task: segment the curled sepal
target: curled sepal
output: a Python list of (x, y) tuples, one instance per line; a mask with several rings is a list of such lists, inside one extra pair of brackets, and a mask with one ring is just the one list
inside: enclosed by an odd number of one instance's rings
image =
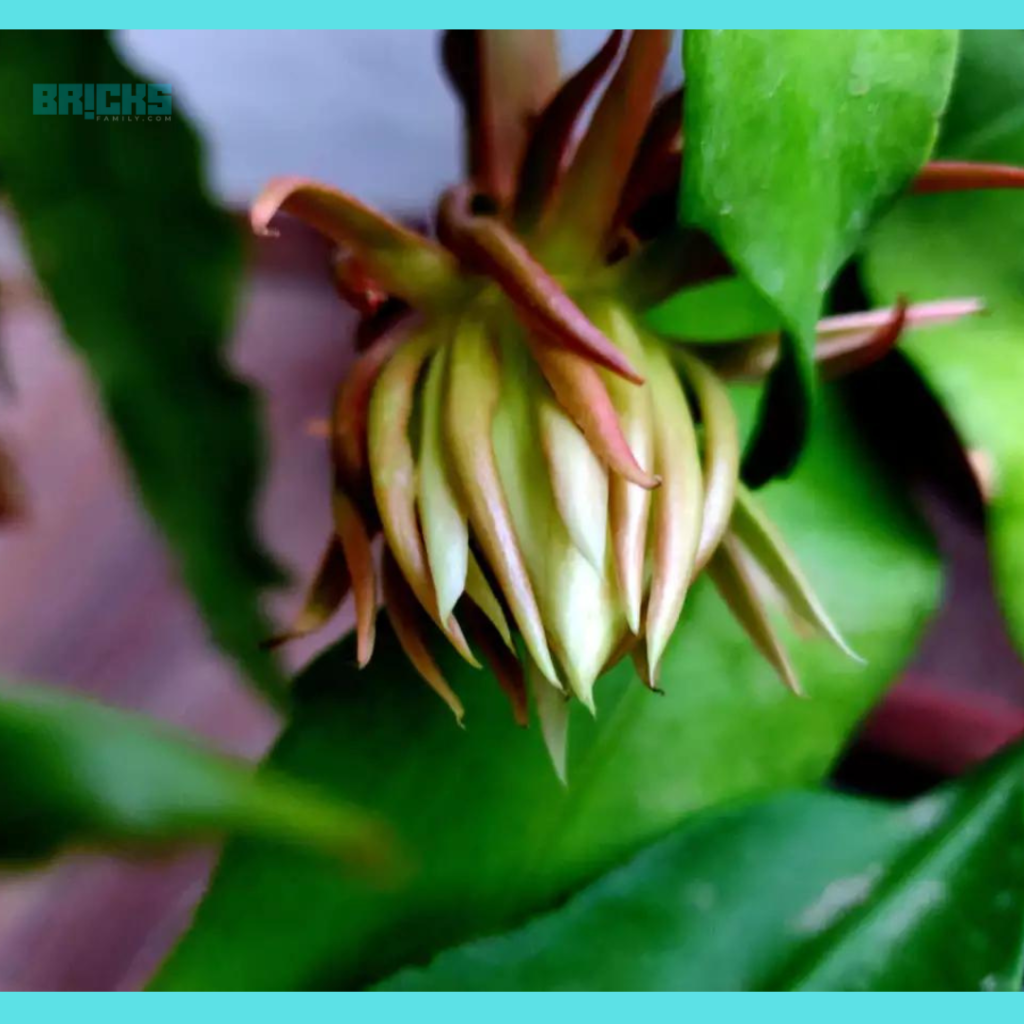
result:
[(332, 496), (332, 509), (335, 532), (342, 548), (350, 579), (355, 605), (357, 640), (357, 661), (360, 668), (365, 667), (372, 655), (375, 639), (375, 628), (377, 604), (376, 575), (370, 537), (364, 521), (355, 504), (344, 491), (336, 487)]
[(601, 100), (561, 182), (548, 220), (549, 232), (545, 252), (551, 252), (555, 267), (567, 263), (595, 261), (601, 254), (619, 207), (620, 197), (646, 126), (660, 84), (662, 69), (671, 47), (673, 33), (668, 30), (638, 30), (632, 34), (624, 56)]
[(517, 174), (533, 121), (557, 88), (559, 77), (557, 43), (553, 30), (449, 30), (443, 37), (443, 58), (445, 68), (461, 99), (464, 111), (467, 174), (477, 187), (503, 206), (513, 197)]
[(673, 354), (696, 398), (703, 429), (703, 473), (705, 493), (701, 532), (696, 561), (697, 571), (706, 564), (728, 529), (737, 491), (739, 468), (739, 431), (736, 416), (728, 392), (717, 376), (699, 359), (680, 349)]
[(446, 241), (470, 268), (488, 274), (510, 300), (516, 314), (527, 328), (536, 332), (552, 345), (575, 353), (638, 384), (643, 382), (643, 377), (601, 332), (591, 323), (558, 282), (532, 255), (513, 233), (494, 216), (473, 214), (469, 192), (462, 186), (450, 190), (442, 200), (439, 227)]
[(290, 627), (285, 631), (266, 640), (262, 646), (272, 649), (291, 641), (308, 635), (322, 628), (336, 612), (349, 592), (351, 580), (343, 549), (336, 535), (331, 535), (312, 582), (309, 587), (301, 609)]
[(444, 456), (446, 445), (444, 437), (443, 410), (446, 381), (446, 348), (441, 348), (430, 362), (423, 390), (418, 472), (418, 492), (420, 519), (430, 572), (436, 592), (438, 611), (442, 621), (447, 621), (465, 588), (469, 556), (469, 537), (466, 517), (453, 488)]
[(611, 471), (648, 490), (658, 485), (658, 478), (639, 464), (625, 436), (615, 408), (600, 372), (590, 362), (572, 353), (549, 346), (533, 338), (529, 338), (530, 349), (543, 375), (563, 408), (583, 433), (597, 456)]
[(357, 357), (336, 393), (330, 429), (332, 459), (336, 474), (350, 493), (361, 494), (369, 487), (368, 430), (369, 410), (373, 389), (384, 366), (408, 335), (404, 325), (385, 332)]
[[(882, 357), (898, 340), (899, 334), (894, 327), (902, 331), (946, 324), (983, 311), (983, 303), (974, 297), (915, 304), (902, 311), (902, 304), (892, 307), (827, 317), (818, 322), (814, 358), (823, 376), (833, 378)], [(760, 380), (774, 368), (779, 358), (779, 339), (776, 333), (739, 341), (718, 343), (702, 347), (701, 356), (711, 364), (719, 375), (728, 380)]]
[(496, 466), (492, 437), (494, 416), (501, 392), (500, 369), (492, 344), (479, 321), (468, 316), (457, 326), (450, 356), (448, 399), (445, 410), (445, 429), (455, 481), (474, 531), (530, 652), (546, 676), (557, 683), (557, 676), (548, 647), (542, 619), (524, 563)]
[[(824, 318), (817, 323), (817, 345), (827, 353), (826, 343), (834, 339), (866, 335), (891, 323), (898, 311), (898, 305), (854, 313), (837, 315)], [(908, 329), (952, 323), (964, 317), (977, 314), (985, 310), (982, 300), (973, 297), (945, 299), (911, 305), (906, 310), (905, 321)]]
[(561, 172), (579, 120), (588, 101), (618, 55), (624, 33), (619, 29), (611, 32), (598, 52), (578, 71), (564, 82), (541, 113), (531, 136), (520, 172), (515, 205), (515, 221), (520, 230), (528, 230), (537, 223), (552, 195)]
[(557, 777), (563, 785), (567, 785), (568, 736), (570, 711), (568, 695), (553, 687), (544, 677), (531, 659), (527, 656), (525, 666), (525, 676), (534, 704), (543, 740)]
[(608, 473), (581, 432), (552, 397), (544, 395), (538, 404), (537, 416), (542, 448), (551, 482), (556, 506), (572, 541), (599, 574), (604, 572), (608, 519)]
[(280, 210), (293, 215), (354, 255), (370, 278), (381, 288), (415, 305), (430, 306), (459, 286), (454, 261), (443, 249), (421, 235), (407, 229), (343, 192), (306, 178), (288, 176), (272, 179), (252, 205), (250, 217), (253, 230), (260, 235), (272, 234), (269, 224)]
[(461, 726), (464, 718), (464, 708), (460, 699), (447, 682), (431, 654), (424, 634), (427, 623), (415, 596), (409, 588), (394, 558), (385, 550), (382, 563), (383, 596), (386, 612), (401, 646), (415, 669), (434, 691), (444, 700)]
[(888, 321), (861, 335), (838, 335), (816, 343), (815, 358), (825, 379), (834, 379), (864, 368), (881, 359), (893, 349), (899, 340), (906, 326), (908, 309), (906, 300), (900, 297)]
[(424, 363), (437, 346), (436, 338), (431, 332), (422, 331), (408, 339), (395, 353), (384, 367), (373, 390), (368, 413), (368, 431), (370, 470), (374, 496), (387, 544), (415, 596), (430, 616), (446, 634), (459, 652), (471, 665), (479, 666), (453, 617), (441, 618), (416, 513), (416, 467), (409, 431), (417, 383)]
[(860, 662), (864, 661), (844, 639), (799, 567), (797, 560), (770, 520), (747, 490), (741, 487), (738, 493), (731, 524), (732, 531), (778, 592), (796, 617), (829, 638), (836, 647), (849, 657)]
[(514, 650), (506, 645), (491, 622), (478, 609), (470, 609), (466, 619), (468, 631), (475, 645), (480, 651), (510, 703), (516, 725), (526, 727), (528, 723), (528, 702), (523, 670)]
[(1024, 168), (1008, 165), (962, 161), (934, 161), (925, 165), (913, 183), (912, 191), (919, 194), (930, 194), (974, 190), (1007, 189), (1024, 189)]
[(646, 618), (648, 681), (653, 686), (657, 678), (661, 657), (679, 619), (693, 573), (701, 533), (704, 497), (701, 463), (696, 432), (689, 404), (669, 359), (656, 342), (648, 347), (651, 368), (652, 422), (654, 441), (654, 465), (663, 482), (653, 496), (652, 519), (653, 546), (651, 583)]
[(350, 252), (343, 250), (336, 250), (332, 256), (332, 279), (339, 296), (363, 317), (373, 317), (388, 299), (387, 293), (370, 277), (361, 261)]
[(747, 555), (735, 538), (729, 535), (723, 541), (707, 566), (708, 574), (738, 622), (790, 690), (801, 697), (803, 693), (787, 652), (777, 636), (757, 592), (756, 584)]
[[(609, 523), (615, 572), (627, 624), (634, 635), (640, 632), (645, 580), (644, 576), (651, 491), (618, 474), (613, 474), (609, 482)], [(653, 465), (653, 441), (651, 419), (650, 389), (635, 387), (618, 379), (608, 379), (607, 388), (624, 440), (641, 468), (649, 473)], [(631, 321), (625, 311), (608, 303), (591, 311), (595, 321), (623, 352), (639, 361), (643, 358), (642, 346)]]

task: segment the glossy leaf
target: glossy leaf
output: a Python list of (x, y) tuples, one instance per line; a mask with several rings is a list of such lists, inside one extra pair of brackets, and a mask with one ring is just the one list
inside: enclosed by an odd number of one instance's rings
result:
[(780, 326), (779, 315), (768, 301), (742, 277), (729, 277), (680, 291), (653, 308), (645, 316), (646, 323), (660, 335), (690, 342), (726, 342), (777, 331)]
[(146, 507), (164, 532), (216, 640), (233, 655), (250, 678), (267, 692), (280, 693), (281, 682), (271, 657), (258, 646), (269, 631), (258, 605), (260, 589), (278, 580), (277, 572), (253, 535), (252, 510), (261, 477), (262, 439), (253, 393), (224, 364), (241, 269), (241, 232), (206, 196), (198, 145), (184, 114), (176, 107), (170, 121), (106, 122), (72, 115), (44, 116), (32, 114), (32, 83), (63, 81), (74, 69), (75, 82), (137, 83), (140, 79), (120, 62), (103, 32), (4, 33), (0, 38), (0, 171), (37, 273), (60, 316), (71, 344), (84, 359), (130, 464)]
[(684, 121), (687, 146), (681, 196), (681, 220), (706, 229), (745, 276), (779, 311), (788, 345), (765, 397), (761, 426), (748, 449), (744, 469), (749, 481), (757, 485), (791, 469), (807, 437), (814, 386), (812, 349), (825, 289), (875, 217), (928, 157), (951, 81), (956, 49), (956, 33), (945, 31), (845, 30), (800, 31), (692, 30), (683, 35), (688, 95)]
[[(880, 225), (867, 250), (864, 274), (873, 296), (885, 302), (902, 293), (914, 301), (958, 295), (977, 295), (984, 304), (983, 314), (907, 337), (899, 347), (925, 379), (951, 417), (968, 451), (992, 472), (982, 484), (988, 498), (988, 527), (995, 577), (1000, 600), (1018, 649), (1024, 652), (1024, 383), (1024, 193), (1002, 191), (908, 197)], [(1024, 31), (965, 32), (957, 81), (938, 151), (944, 157), (1024, 165), (1024, 75)]]
[(903, 807), (825, 792), (790, 794), (747, 807), (701, 815), (569, 900), (566, 906), (513, 932), (444, 953), (425, 969), (405, 971), (382, 987), (403, 990), (816, 990), (1019, 991), (1024, 953), (1024, 761), (1019, 751), (976, 779), (945, 788)]
[(793, 482), (765, 491), (764, 502), (847, 636), (870, 661), (866, 669), (852, 664), (823, 640), (786, 638), (810, 696), (798, 701), (783, 688), (704, 580), (692, 588), (684, 618), (661, 663), (662, 697), (640, 686), (627, 659), (595, 686), (596, 720), (576, 701), (571, 706), (566, 789), (552, 772), (539, 726), (517, 729), (495, 681), (437, 645), (443, 669), (466, 704), (465, 732), (457, 729), (441, 703), (411, 674), (390, 633), (381, 636), (373, 663), (360, 673), (353, 672), (351, 639), (318, 660), (298, 682), (296, 715), (269, 763), (344, 791), (392, 821), (413, 862), (414, 882), (387, 897), (338, 882), (305, 857), (285, 858), (257, 843), (234, 844), (228, 851), (192, 929), (157, 981), (166, 988), (361, 986), (444, 947), (517, 923), (658, 837), (699, 808), (816, 779), (828, 770), (849, 731), (905, 662), (938, 596), (936, 561), (922, 530), (860, 448), (851, 427), (831, 404), (825, 402), (821, 429)]
[[(373, 819), (338, 799), (327, 798), (313, 788), (273, 772), (254, 773), (252, 766), (205, 750), (191, 739), (141, 718), (50, 689), (0, 684), (0, 853), (0, 860), (22, 864), (47, 858), (69, 847), (134, 847), (185, 839), (206, 839), (227, 832), (308, 845), (366, 868), (383, 867), (387, 853), (386, 833)], [(337, 863), (323, 862), (326, 873), (338, 872)]]

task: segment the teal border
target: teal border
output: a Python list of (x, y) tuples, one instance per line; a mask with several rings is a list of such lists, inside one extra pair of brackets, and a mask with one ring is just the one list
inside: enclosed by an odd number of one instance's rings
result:
[(281, 1014), (304, 1013), (306, 1020), (328, 1024), (404, 1024), (437, 1021), (449, 1024), (522, 1024), (524, 1011), (530, 1014), (530, 1024), (565, 1024), (566, 1019), (583, 1019), (589, 1024), (619, 1024), (625, 1014), (646, 1013), (653, 1022), (745, 1024), (776, 1021), (794, 1024), (863, 1024), (866, 1013), (874, 1024), (903, 1024), (916, 1019), (927, 1019), (930, 1024), (961, 1024), (967, 1015), (998, 1024), (1018, 1024), (1024, 1002), (1020, 994), (894, 993), (810, 993), (806, 994), (740, 993), (585, 993), (333, 993), (270, 993), (248, 994), (216, 993), (89, 993), (43, 994), (0, 994), (0, 1016), (12, 1022), (102, 1022), (106, 1024), (168, 1024), (243, 1021), (247, 1024), (280, 1024)]
[[(97, 0), (88, 4), (66, 0), (52, 0), (38, 5), (7, 0), (0, 10), (0, 28), (64, 28), (79, 29), (109, 27), (163, 29), (429, 29), (438, 27), (533, 28), (554, 15), (577, 28), (596, 27), (615, 22), (625, 9), (619, 4), (580, 2), (558, 5), (530, 0), (501, 4), (397, 2), (386, 4), (347, 4), (317, 0), (299, 0), (286, 4), (255, 0), (179, 0), (163, 6), (127, 0)], [(852, 6), (803, 2), (767, 3), (763, 0), (684, 5), (677, 2), (628, 4), (628, 12), (635, 27), (657, 27), (681, 21), (694, 27), (799, 28), (890, 28), (925, 27), (1004, 28), (1014, 15), (1024, 21), (1024, 8), (1007, 3), (933, 4), (864, 0)], [(702, 20), (710, 15), (715, 20), (709, 25)]]

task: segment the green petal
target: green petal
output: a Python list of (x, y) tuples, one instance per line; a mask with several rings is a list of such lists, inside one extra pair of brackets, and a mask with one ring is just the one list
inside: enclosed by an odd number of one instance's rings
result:
[(466, 517), (454, 492), (446, 466), (442, 416), (447, 362), (446, 349), (442, 348), (431, 361), (424, 385), (418, 471), (418, 492), (420, 519), (429, 566), (437, 597), (438, 610), (442, 620), (447, 621), (465, 588), (469, 554), (469, 537)]
[(554, 399), (546, 396), (539, 401), (538, 416), (541, 444), (546, 460), (557, 508), (573, 542), (598, 573), (604, 571), (608, 520), (608, 474), (583, 435)]
[(803, 693), (787, 651), (779, 640), (757, 591), (749, 555), (733, 537), (727, 537), (720, 546), (706, 569), (717, 589), (738, 622), (764, 657), (775, 669), (790, 690), (799, 695)]
[(652, 575), (646, 621), (647, 658), (650, 674), (649, 683), (655, 683), (662, 654), (678, 622), (693, 574), (701, 534), (704, 497), (702, 470), (695, 427), (688, 402), (670, 361), (658, 342), (648, 345), (652, 397), (655, 469), (663, 481), (652, 497)]
[(733, 531), (788, 604), (795, 615), (824, 634), (842, 651), (854, 660), (862, 660), (847, 644), (803, 574), (796, 559), (774, 526), (747, 490), (741, 487), (738, 493), (731, 526)]

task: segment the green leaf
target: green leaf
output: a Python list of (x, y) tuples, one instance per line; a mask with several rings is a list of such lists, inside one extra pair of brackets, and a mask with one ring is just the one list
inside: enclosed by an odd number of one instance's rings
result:
[(848, 732), (904, 663), (937, 599), (938, 571), (930, 544), (902, 501), (866, 459), (851, 426), (831, 402), (824, 402), (821, 429), (794, 481), (765, 493), (766, 506), (797, 553), (811, 581), (870, 668), (857, 667), (822, 641), (800, 641), (782, 627), (811, 699), (796, 699), (783, 688), (703, 580), (694, 587), (682, 625), (665, 653), (661, 678), (665, 696), (646, 691), (626, 662), (596, 685), (596, 721), (574, 702), (569, 737), (568, 786), (562, 786), (550, 766), (539, 727), (516, 729), (497, 683), (446, 652), (441, 665), (466, 704), (465, 731), (455, 728), (446, 707), (413, 675), (389, 632), (382, 635), (371, 665), (356, 673), (351, 640), (323, 656), (299, 679), (295, 716), (269, 763), (351, 794), (392, 821), (414, 864), (414, 881), (389, 895), (371, 894), (340, 881), (300, 856), (286, 858), (257, 843), (231, 845), (192, 930), (157, 981), (166, 988), (294, 988), (361, 985), (449, 945), (521, 921), (666, 832), (695, 809), (820, 778), (830, 768)]
[[(47, 858), (70, 846), (137, 846), (229, 832), (311, 846), (364, 868), (386, 866), (386, 835), (377, 821), (339, 800), (322, 796), (316, 789), (275, 772), (254, 773), (251, 765), (208, 752), (189, 738), (139, 717), (52, 690), (37, 687), (0, 685), (0, 862), (28, 863)], [(326, 874), (339, 871), (335, 861), (323, 861)]]
[(701, 815), (573, 897), (565, 906), (513, 932), (444, 953), (425, 969), (405, 971), (381, 986), (393, 990), (616, 990), (1019, 991), (1024, 961), (1024, 759), (1019, 751), (974, 781), (946, 788), (902, 807), (826, 792), (790, 794), (748, 807)]
[(747, 453), (745, 473), (754, 485), (791, 469), (807, 437), (814, 387), (812, 351), (823, 296), (837, 270), (855, 248), (867, 226), (929, 155), (951, 81), (956, 49), (955, 31), (842, 30), (800, 31), (692, 30), (683, 34), (687, 91), (685, 118), (686, 146), (680, 212), (682, 223), (704, 227), (756, 288), (777, 308), (785, 330), (786, 350), (765, 397), (761, 425)]
[(778, 331), (780, 324), (778, 314), (770, 303), (742, 277), (720, 279), (700, 286), (681, 290), (649, 311), (644, 317), (648, 325), (662, 336), (692, 342), (729, 342)]
[(251, 511), (261, 474), (262, 438), (252, 391), (229, 373), (224, 360), (242, 268), (240, 230), (206, 197), (197, 140), (177, 104), (169, 121), (103, 121), (72, 115), (33, 115), (32, 83), (136, 83), (140, 81), (116, 56), (103, 32), (6, 32), (0, 35), (0, 170), (36, 270), (64, 324), (70, 342), (84, 358), (129, 461), (145, 505), (167, 536), (217, 641), (234, 656), (252, 680), (268, 692), (281, 689), (273, 660), (257, 646), (269, 632), (258, 607), (259, 589), (275, 581), (278, 574), (254, 537)]
[[(909, 337), (900, 346), (945, 407), (968, 450), (976, 454), (976, 462), (991, 475), (987, 523), (997, 591), (1017, 648), (1024, 654), (1024, 330), (1024, 194), (1017, 192), (973, 192), (961, 194), (906, 197), (880, 226), (871, 239), (864, 265), (866, 281), (874, 298), (884, 302), (901, 293), (914, 301), (940, 296), (977, 296), (985, 303), (985, 314)], [(964, 32), (957, 82), (939, 148), (943, 157), (1024, 164), (1024, 31)]]

